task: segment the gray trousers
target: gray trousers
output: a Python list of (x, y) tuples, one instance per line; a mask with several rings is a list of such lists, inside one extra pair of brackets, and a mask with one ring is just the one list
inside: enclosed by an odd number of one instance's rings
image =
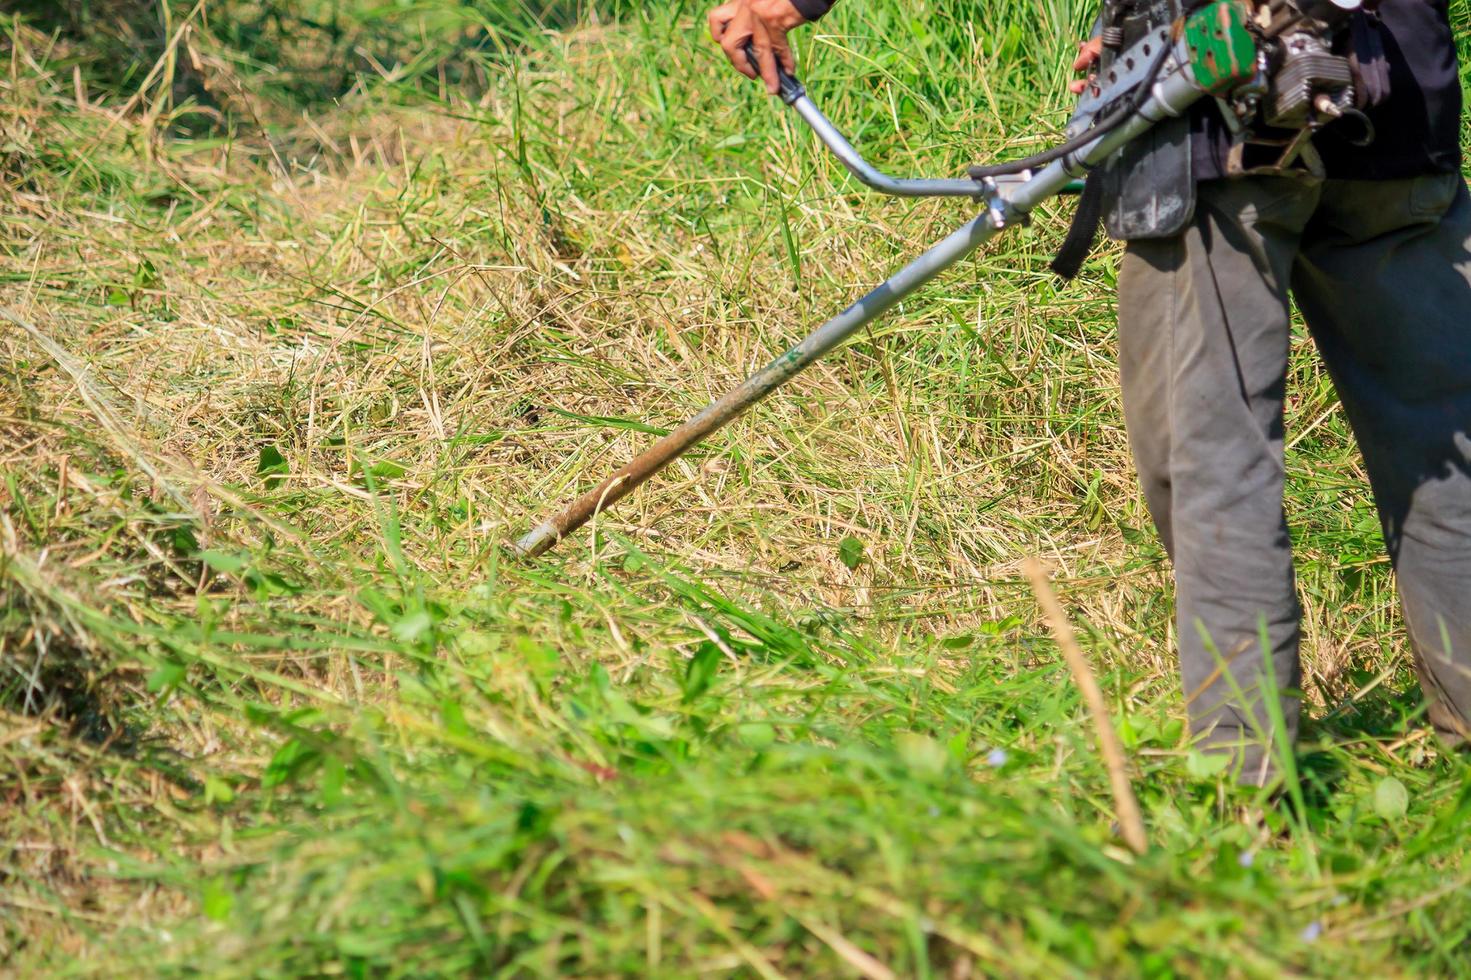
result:
[(1289, 292), (1295, 298), (1340, 397), (1363, 455), (1393, 566), (1431, 722), (1444, 739), (1459, 744), (1471, 719), (1471, 196), (1458, 174), (1405, 180), (1368, 182), (1256, 177), (1202, 183), (1194, 223), (1176, 238), (1131, 241), (1119, 276), (1119, 317), (1123, 395), (1129, 436), (1146, 499), (1174, 566), (1180, 658), (1193, 732), (1240, 761), (1239, 779), (1262, 783), (1274, 773), (1267, 745), (1277, 716), (1295, 739), (1299, 711), (1296, 697), (1283, 696), (1280, 717), (1262, 697), (1268, 662), (1277, 692), (1299, 688), (1299, 608), (1284, 510), (1284, 401), (1289, 349)]

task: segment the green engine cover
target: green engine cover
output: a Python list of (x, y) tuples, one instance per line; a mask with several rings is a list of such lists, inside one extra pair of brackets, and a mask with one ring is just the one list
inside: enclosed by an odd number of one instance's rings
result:
[(1197, 84), (1211, 95), (1224, 96), (1253, 78), (1256, 72), (1257, 43), (1247, 25), (1250, 9), (1244, 0), (1217, 0), (1187, 17), (1184, 27), (1184, 37), (1190, 56), (1192, 74)]

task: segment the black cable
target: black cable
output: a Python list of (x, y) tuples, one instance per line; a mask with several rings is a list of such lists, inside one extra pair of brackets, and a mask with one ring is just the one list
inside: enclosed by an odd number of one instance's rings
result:
[(976, 180), (1019, 173), (1040, 168), (1079, 149), (1120, 126), (1137, 112), (1172, 51), (1172, 45), (1167, 42), (1162, 45), (1143, 81), (1131, 91), (1129, 101), (1100, 120), (1083, 133), (1051, 148), (1029, 157), (997, 164), (972, 166), (968, 170), (969, 175)]
[(1135, 112), (1137, 107), (1124, 106), (1098, 122), (1080, 135), (1032, 156), (998, 164), (972, 166), (968, 168), (969, 175), (976, 180), (992, 177), (1016, 174), (1029, 170), (1035, 170), (1071, 153), (1118, 127)]

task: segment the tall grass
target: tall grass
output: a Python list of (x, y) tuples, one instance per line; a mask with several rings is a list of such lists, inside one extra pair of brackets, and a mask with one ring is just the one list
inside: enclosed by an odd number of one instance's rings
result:
[[(328, 4), (174, 5), (99, 24), (61, 24), (32, 9), (6, 24), (0, 426), (0, 950), (17, 973), (980, 975), (1453, 973), (1466, 940), (1465, 767), (1427, 741), (1362, 474), (1330, 387), (1304, 338), (1294, 342), (1290, 516), (1298, 533), (1311, 722), (1304, 748), (1305, 807), (1293, 813), (1231, 786), (1186, 742), (1172, 658), (1168, 574), (1129, 471), (1113, 369), (1111, 250), (1064, 290), (1045, 271), (1066, 215), (1059, 207), (950, 275), (542, 562), (513, 564), (499, 544), (692, 412), (965, 216), (962, 204), (879, 201), (863, 194), (796, 124), (722, 65), (689, 4), (528, 7)], [(938, 174), (1042, 144), (1064, 121), (1066, 64), (1087, 3), (846, 5), (800, 40), (802, 71), (816, 97), (874, 158), (896, 172)], [(1136, 859), (1116, 842), (1107, 780), (1080, 704), (1019, 571), (1031, 554), (1053, 563), (1128, 747), (1153, 848)], [(107, 39), (164, 36), (128, 56)]]

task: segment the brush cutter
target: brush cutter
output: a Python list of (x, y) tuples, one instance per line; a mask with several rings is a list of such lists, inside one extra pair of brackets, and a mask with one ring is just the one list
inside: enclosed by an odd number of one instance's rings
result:
[[(519, 539), (512, 548), (521, 557), (539, 556), (640, 485), (1004, 229), (1026, 222), (1029, 212), (1048, 199), (1075, 188), (1086, 177), (1078, 218), (1054, 267), (1064, 274), (1075, 272), (1092, 243), (1103, 209), (1101, 176), (1127, 147), (1164, 120), (1176, 120), (1201, 98), (1215, 97), (1244, 144), (1256, 124), (1307, 132), (1353, 112), (1354, 90), (1347, 60), (1331, 53), (1328, 41), (1362, 5), (1362, 0), (1215, 0), (1179, 15), (1178, 0), (1120, 0), (1106, 3), (1098, 28), (1104, 55), (1067, 128), (1065, 141), (1043, 153), (1006, 164), (972, 168), (967, 179), (908, 179), (891, 177), (869, 164), (788, 73), (780, 72), (780, 96), (860, 182), (881, 193), (903, 197), (960, 197), (979, 202), (982, 212), (738, 386), (658, 441), (622, 468)], [(1164, 11), (1141, 29), (1125, 30), (1129, 13), (1145, 7)], [(1304, 137), (1284, 149), (1283, 162), (1310, 148)], [(1158, 194), (1146, 202), (1160, 211)]]

